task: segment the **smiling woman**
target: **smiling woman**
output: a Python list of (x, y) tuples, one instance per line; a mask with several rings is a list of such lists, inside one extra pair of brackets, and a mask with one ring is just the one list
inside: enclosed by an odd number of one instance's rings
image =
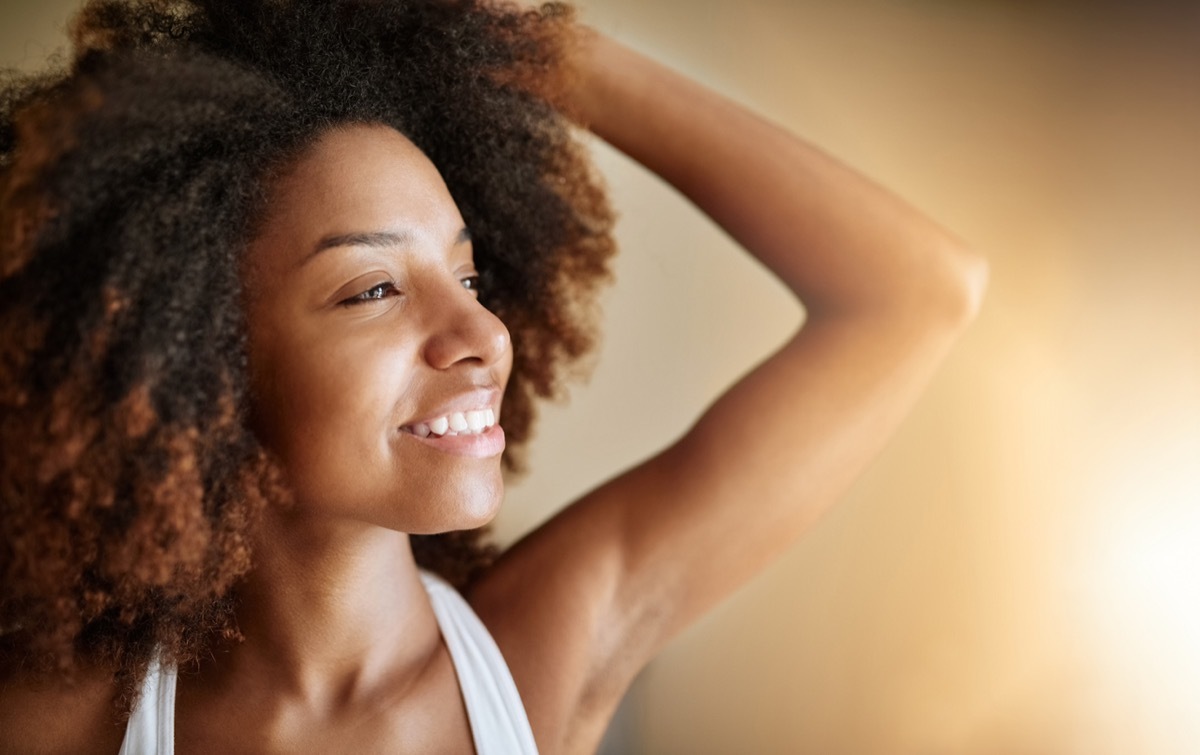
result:
[[(355, 4), (296, 3), (285, 9), (258, 3), (100, 3), (87, 6), (74, 22), (75, 57), (70, 70), (7, 81), (0, 131), (2, 387), (0, 478), (3, 646), (8, 670), (116, 674), (118, 709), (129, 704), (153, 655), (185, 662), (223, 636), (236, 638), (232, 588), (265, 553), (251, 534), (265, 509), (299, 511), (348, 480), (324, 505), (376, 503), (372, 516), (438, 535), (412, 538), (418, 562), (461, 586), (495, 555), (469, 527), (486, 521), (500, 501), (499, 440), (507, 434), (506, 464), (518, 468), (536, 397), (555, 394), (560, 367), (588, 350), (591, 329), (580, 305), (603, 277), (612, 246), (607, 206), (549, 98), (561, 87), (554, 67), (570, 28), (565, 12), (501, 14), (469, 3)], [(487, 408), (497, 415), (511, 364), (517, 371), (504, 394), (503, 429), (459, 442), (490, 458), (454, 462), (488, 469), (486, 475), (448, 473), (451, 456), (400, 431), (405, 425)], [(463, 360), (451, 381), (436, 382), (401, 362), (418, 358)], [(401, 468), (391, 450), (401, 448), (439, 473), (432, 477)], [(478, 491), (450, 511), (447, 480)], [(461, 111), (453, 130), (441, 128), (443, 112)], [(460, 350), (484, 349), (482, 369)], [(290, 254), (325, 248), (302, 265)], [(437, 43), (461, 35), (470, 45)], [(309, 491), (302, 476), (325, 486)]]
[[(331, 512), (410, 533), (425, 534), (478, 528), (494, 518), (503, 494), (500, 462), (505, 433), (495, 421), (512, 366), (512, 348), (505, 324), (478, 302), (478, 273), (465, 223), (436, 168), (407, 138), (384, 126), (348, 126), (326, 133), (276, 187), (275, 200), (245, 260), (254, 293), (247, 310), (255, 432), (276, 454), (289, 475), (298, 508)], [(398, 505), (396, 491), (418, 505)]]
[[(796, 138), (655, 63), (580, 26), (557, 4), (534, 11), (470, 0), (393, 2), (95, 1), (77, 17), (71, 69), (7, 84), (0, 116), (0, 535), (0, 676), (0, 749), (79, 752), (382, 751), (575, 752), (593, 750), (632, 677), (673, 637), (801, 536), (878, 451), (977, 307), (985, 266), (961, 243), (898, 199)], [(611, 214), (570, 127), (585, 126), (674, 185), (748, 249), (806, 304), (807, 322), (783, 347), (719, 399), (677, 443), (576, 501), (501, 555), (478, 539), (503, 498), (502, 466), (529, 436), (535, 397), (554, 395), (561, 370), (590, 347), (589, 301), (612, 253)]]

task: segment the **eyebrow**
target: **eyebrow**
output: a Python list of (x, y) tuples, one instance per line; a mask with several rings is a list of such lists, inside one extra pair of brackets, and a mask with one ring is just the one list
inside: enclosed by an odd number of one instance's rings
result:
[[(338, 247), (355, 246), (375, 248), (391, 248), (409, 246), (414, 238), (411, 232), (402, 230), (397, 232), (387, 231), (357, 232), (330, 235), (321, 238), (300, 264), (305, 264), (320, 253), (329, 249)], [(471, 241), (472, 236), (469, 229), (465, 226), (459, 230), (454, 241), (455, 246)]]

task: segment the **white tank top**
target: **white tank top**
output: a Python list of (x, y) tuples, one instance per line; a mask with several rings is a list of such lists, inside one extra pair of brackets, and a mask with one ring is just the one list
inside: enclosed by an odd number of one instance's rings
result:
[[(467, 712), (477, 755), (536, 755), (537, 750), (524, 708), (508, 668), (492, 637), (467, 603), (450, 585), (435, 575), (423, 572), (421, 576), (454, 665)], [(139, 701), (129, 720), (119, 755), (174, 755), (174, 708), (177, 675), (175, 669), (162, 667), (156, 660), (151, 665), (144, 680)]]

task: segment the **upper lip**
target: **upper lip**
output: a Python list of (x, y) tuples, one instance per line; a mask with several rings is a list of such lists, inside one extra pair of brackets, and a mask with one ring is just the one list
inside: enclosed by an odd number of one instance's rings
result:
[(456, 413), (464, 413), (469, 411), (491, 409), (498, 415), (499, 409), (500, 390), (495, 387), (482, 387), (458, 394), (431, 410), (422, 413), (421, 417), (410, 420), (402, 424), (401, 427), (410, 427), (423, 423), (427, 424), (439, 418)]

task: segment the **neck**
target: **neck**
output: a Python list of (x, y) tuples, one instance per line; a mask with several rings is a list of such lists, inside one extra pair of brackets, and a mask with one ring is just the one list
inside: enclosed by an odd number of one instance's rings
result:
[(405, 534), (365, 524), (269, 514), (256, 549), (256, 567), (239, 592), (238, 622), (246, 640), (231, 651), (230, 672), (268, 673), (275, 687), (315, 707), (332, 708), (369, 695), (375, 689), (396, 684), (398, 674), (415, 679), (440, 646), (440, 635)]

